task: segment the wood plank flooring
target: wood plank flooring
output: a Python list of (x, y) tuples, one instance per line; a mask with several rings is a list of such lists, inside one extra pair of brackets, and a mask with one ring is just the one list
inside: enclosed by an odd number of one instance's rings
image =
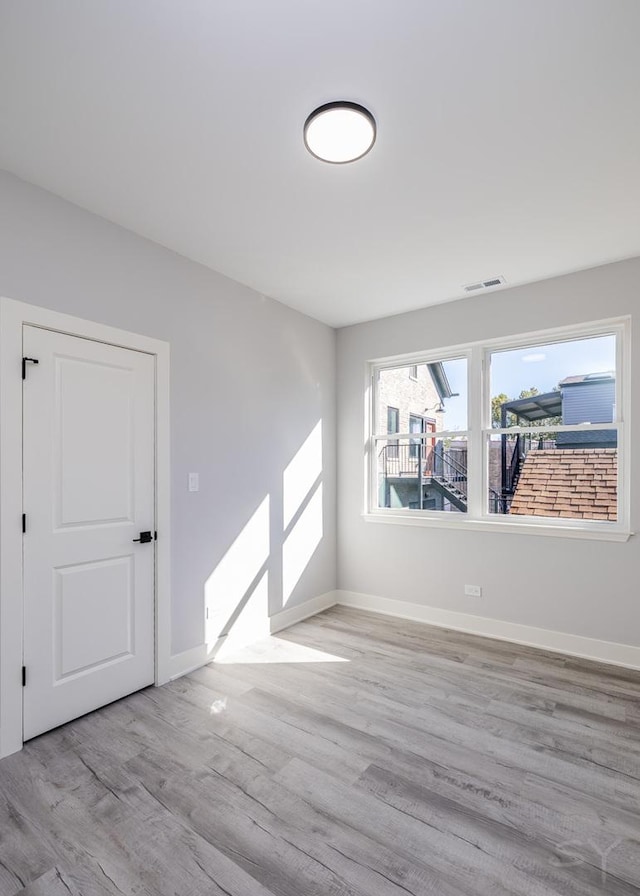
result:
[(150, 688), (31, 741), (22, 752), (0, 762), (0, 896), (408, 896), (530, 896), (640, 893), (640, 673), (343, 608), (335, 608), (160, 689)]

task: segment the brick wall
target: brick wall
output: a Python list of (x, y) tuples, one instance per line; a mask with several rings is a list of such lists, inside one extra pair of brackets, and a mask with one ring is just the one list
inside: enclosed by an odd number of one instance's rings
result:
[(387, 406), (397, 408), (399, 412), (399, 432), (409, 432), (409, 419), (411, 415), (424, 417), (434, 422), (438, 431), (444, 428), (444, 414), (435, 414), (435, 406), (440, 402), (440, 397), (434, 385), (427, 364), (417, 365), (417, 379), (410, 377), (411, 366), (380, 371), (378, 386), (378, 400), (376, 417), (378, 434), (387, 432)]

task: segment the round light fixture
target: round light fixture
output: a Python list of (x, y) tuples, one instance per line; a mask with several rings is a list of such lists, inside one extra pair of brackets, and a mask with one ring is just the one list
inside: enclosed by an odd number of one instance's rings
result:
[(304, 125), (304, 141), (307, 148), (312, 155), (323, 161), (335, 164), (344, 164), (361, 158), (369, 152), (376, 140), (376, 123), (371, 113), (365, 108), (355, 103), (344, 101), (335, 101), (321, 106), (310, 114)]

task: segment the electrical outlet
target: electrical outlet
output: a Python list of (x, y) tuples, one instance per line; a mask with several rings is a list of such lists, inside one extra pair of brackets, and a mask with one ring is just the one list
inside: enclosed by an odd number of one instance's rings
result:
[(470, 585), (468, 584), (464, 586), (464, 592), (465, 596), (472, 597), (478, 597), (478, 598), (482, 596), (482, 587), (478, 585)]
[(188, 492), (195, 492), (199, 491), (199, 474), (196, 472), (192, 472), (188, 474)]

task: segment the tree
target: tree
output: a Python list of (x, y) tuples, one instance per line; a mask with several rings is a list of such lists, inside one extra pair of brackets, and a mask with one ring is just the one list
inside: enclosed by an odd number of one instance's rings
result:
[(501, 425), (501, 406), (510, 400), (508, 396), (504, 393), (501, 393), (491, 398), (491, 412), (492, 426), (498, 429)]

